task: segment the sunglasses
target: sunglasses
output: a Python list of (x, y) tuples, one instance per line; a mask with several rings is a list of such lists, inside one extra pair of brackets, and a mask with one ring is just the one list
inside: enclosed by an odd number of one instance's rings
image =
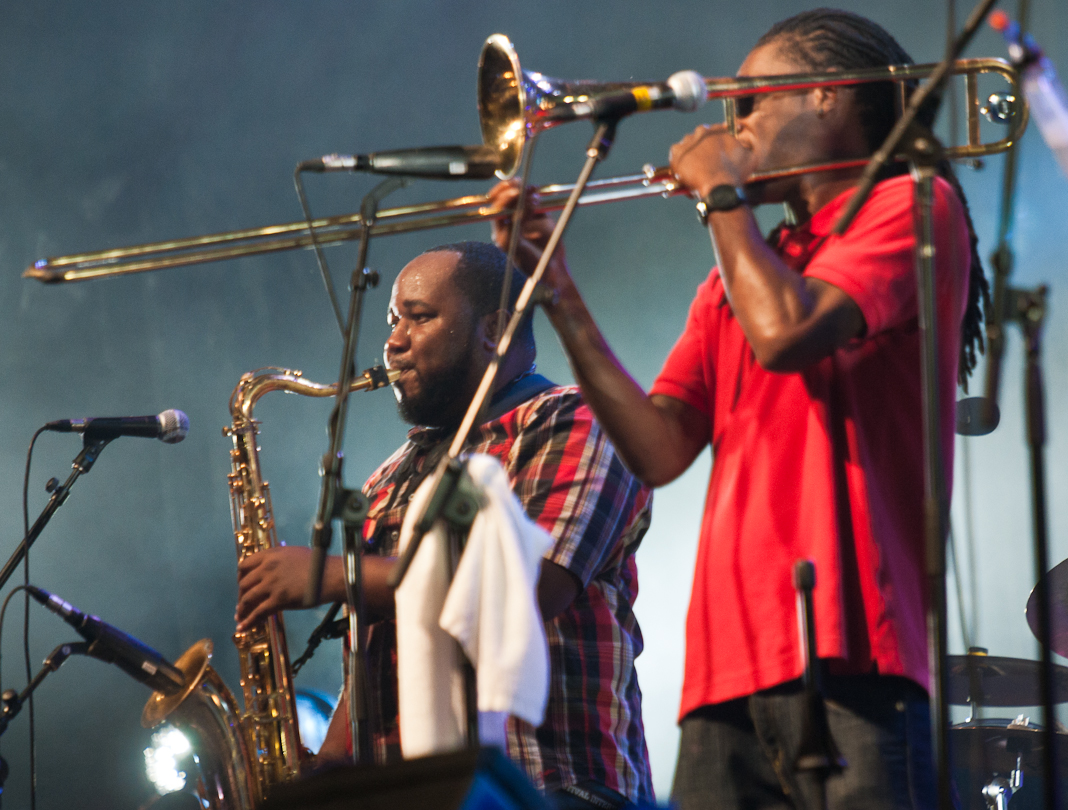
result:
[(733, 98), (734, 108), (736, 118), (745, 118), (752, 114), (755, 103), (755, 95), (748, 95), (746, 96), (738, 96)]

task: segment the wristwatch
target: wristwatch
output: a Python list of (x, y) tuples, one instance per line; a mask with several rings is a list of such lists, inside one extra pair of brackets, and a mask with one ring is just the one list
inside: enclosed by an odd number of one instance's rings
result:
[(708, 194), (696, 203), (698, 218), (702, 225), (706, 226), (709, 214), (715, 211), (730, 211), (748, 203), (744, 188), (727, 184), (721, 184), (712, 188)]

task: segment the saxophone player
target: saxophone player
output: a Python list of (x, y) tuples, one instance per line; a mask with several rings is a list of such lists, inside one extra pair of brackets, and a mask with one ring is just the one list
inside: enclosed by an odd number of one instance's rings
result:
[[(557, 386), (534, 372), (536, 348), (529, 318), (500, 369), (486, 420), (474, 434), (467, 449), (496, 456), (529, 517), (551, 533), (556, 543), (543, 560), (536, 594), (550, 645), (550, 692), (545, 721), (538, 729), (512, 717), (507, 729), (507, 752), (560, 807), (606, 810), (654, 800), (641, 715), (641, 695), (633, 662), (642, 649), (642, 636), (632, 609), (638, 586), (634, 554), (649, 523), (651, 493), (624, 466), (574, 387)], [(385, 346), (386, 365), (402, 372), (394, 387), (401, 416), (413, 426), (404, 445), (380, 466), (363, 487), (371, 505), (365, 525), (364, 588), (370, 628), (368, 647), (371, 722), (376, 761), (386, 762), (399, 756), (392, 592), (384, 581), (394, 558), (408, 498), (442, 457), (493, 355), (505, 256), (494, 244), (466, 242), (433, 248), (412, 260), (395, 279), (389, 307), (390, 336)], [(238, 630), (274, 612), (301, 607), (311, 551), (304, 547), (278, 547), (245, 558), (239, 566)], [(319, 755), (321, 759), (344, 759), (348, 745), (344, 697)], [(327, 562), (322, 601), (344, 600), (343, 566), (338, 556)], [(517, 272), (511, 282), (513, 307), (523, 281)]]

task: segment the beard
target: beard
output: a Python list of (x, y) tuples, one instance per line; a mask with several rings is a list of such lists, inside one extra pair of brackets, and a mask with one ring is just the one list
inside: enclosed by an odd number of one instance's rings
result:
[(467, 384), (474, 355), (473, 335), (462, 348), (454, 353), (452, 364), (433, 372), (415, 372), (420, 386), (418, 393), (410, 396), (403, 393), (399, 387), (394, 387), (400, 416), (407, 423), (418, 426), (440, 428), (450, 428), (458, 426), (471, 399)]

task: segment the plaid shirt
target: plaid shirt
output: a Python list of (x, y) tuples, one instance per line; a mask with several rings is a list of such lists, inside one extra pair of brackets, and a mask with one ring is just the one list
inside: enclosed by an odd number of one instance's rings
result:
[[(575, 575), (584, 589), (565, 611), (545, 625), (550, 657), (550, 691), (544, 723), (538, 728), (512, 718), (508, 727), (508, 755), (522, 766), (538, 787), (549, 792), (590, 779), (639, 802), (652, 802), (653, 796), (641, 711), (641, 695), (633, 662), (644, 644), (632, 607), (637, 594), (637, 570), (633, 556), (650, 522), (651, 493), (626, 470), (574, 387), (553, 387), (483, 425), (467, 449), (497, 457), (529, 517), (555, 537), (556, 545), (545, 557)], [(369, 553), (395, 556), (407, 501), (431, 470), (426, 458), (446, 439), (440, 430), (417, 428), (409, 432), (409, 440), (374, 473), (363, 488), (371, 502), (364, 528)], [(377, 760), (384, 761), (398, 755), (395, 627), (392, 621), (372, 624), (368, 644), (372, 720)]]

